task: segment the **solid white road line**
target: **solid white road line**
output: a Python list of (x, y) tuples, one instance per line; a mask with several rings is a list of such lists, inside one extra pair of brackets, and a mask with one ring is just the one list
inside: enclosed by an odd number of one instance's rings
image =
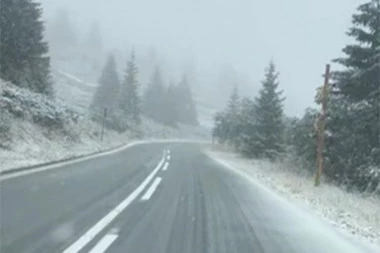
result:
[(163, 178), (157, 177), (150, 187), (146, 192), (141, 199), (143, 201), (149, 200), (150, 198), (154, 193), (160, 183), (162, 179)]
[(129, 205), (137, 198), (140, 193), (142, 193), (147, 186), (154, 177), (156, 173), (160, 170), (165, 161), (165, 156), (163, 156), (156, 168), (151, 172), (148, 176), (133, 192), (118, 205), (86, 232), (76, 241), (62, 253), (77, 253), (108, 225)]
[(23, 176), (40, 172), (53, 169), (85, 161), (92, 159), (109, 155), (117, 153), (125, 150), (132, 147), (146, 143), (150, 143), (146, 141), (136, 141), (126, 145), (107, 151), (95, 154), (90, 155), (80, 158), (78, 158), (71, 160), (50, 165), (43, 166), (39, 168), (12, 173), (12, 174), (0, 176), (0, 181), (17, 177)]
[(164, 165), (162, 170), (165, 171), (166, 171), (169, 165), (169, 164), (168, 160)]
[(93, 247), (89, 253), (101, 253), (105, 252), (116, 239), (117, 239), (118, 235), (116, 234), (107, 234)]
[(121, 147), (107, 151), (96, 154), (91, 155), (81, 158), (74, 159), (69, 161), (57, 163), (58, 164), (43, 166), (35, 169), (16, 172), (6, 175), (0, 175), (0, 181), (1, 181), (17, 177), (24, 176), (53, 169), (56, 169), (64, 166), (69, 165), (99, 157), (105, 156), (123, 151), (134, 146), (143, 144), (156, 143), (191, 143), (206, 144), (210, 144), (210, 142), (201, 140), (181, 139), (164, 139), (166, 140), (158, 139), (150, 139), (152, 140), (141, 141), (137, 141), (133, 142)]

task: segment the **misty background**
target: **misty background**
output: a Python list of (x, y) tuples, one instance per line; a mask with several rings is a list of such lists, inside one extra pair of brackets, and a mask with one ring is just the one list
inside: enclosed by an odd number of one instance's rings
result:
[[(345, 33), (350, 24), (352, 14), (361, 0), (322, 0), (318, 1), (306, 0), (285, 1), (281, 0), (264, 1), (242, 0), (118, 0), (41, 0), (47, 27), (47, 37), (50, 43), (53, 69), (55, 65), (55, 55), (60, 49), (55, 49), (53, 40), (58, 38), (54, 34), (54, 23), (59, 13), (66, 12), (73, 29), (77, 41), (84, 40), (91, 29), (96, 26), (101, 37), (104, 54), (115, 52), (121, 72), (132, 49), (136, 50), (137, 60), (141, 69), (140, 79), (143, 86), (147, 83), (151, 71), (156, 64), (160, 65), (164, 74), (165, 82), (178, 81), (184, 71), (190, 78), (190, 84), (198, 105), (201, 101), (216, 110), (224, 106), (235, 83), (243, 96), (254, 97), (259, 89), (263, 78), (265, 65), (273, 58), (280, 73), (280, 89), (284, 90), (286, 98), (284, 106), (285, 114), (292, 116), (301, 116), (305, 108), (312, 106), (316, 88), (322, 84), (324, 67), (331, 59), (341, 56), (341, 47), (351, 41)], [(104, 59), (99, 59), (99, 70), (104, 64)], [(211, 121), (212, 109), (207, 118)], [(95, 81), (100, 76), (94, 76), (91, 81)]]

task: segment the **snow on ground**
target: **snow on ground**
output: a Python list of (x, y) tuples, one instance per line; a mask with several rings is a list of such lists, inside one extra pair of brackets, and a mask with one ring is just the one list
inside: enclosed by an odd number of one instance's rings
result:
[(97, 87), (97, 84), (86, 82), (83, 80), (75, 76), (65, 72), (66, 71), (58, 70), (58, 74), (62, 75), (69, 79), (71, 79), (76, 82), (81, 83), (82, 83), (86, 86), (93, 87), (93, 88)]
[(267, 161), (246, 159), (237, 154), (214, 147), (206, 150), (209, 156), (242, 172), (268, 188), (275, 191), (289, 201), (302, 207), (322, 218), (345, 233), (348, 233), (364, 242), (368, 242), (377, 248), (380, 247), (380, 198), (373, 196), (364, 196), (361, 194), (349, 193), (334, 185), (324, 183), (319, 187), (314, 187), (312, 176), (289, 162), (277, 163), (271, 163)]
[[(18, 119), (13, 119), (11, 128), (12, 144), (10, 149), (0, 149), (0, 171), (2, 171), (25, 166), (29, 166), (88, 154), (121, 146), (135, 140), (129, 132), (120, 133), (105, 128), (103, 140), (100, 139), (101, 126), (89, 120), (82, 120), (76, 127), (76, 133), (79, 139), (75, 140), (63, 136), (43, 129), (39, 126), (34, 124), (29, 121)], [(181, 139), (200, 139), (204, 135), (203, 131), (193, 127), (192, 130), (180, 128), (176, 129), (165, 127), (148, 119), (144, 119), (142, 123), (142, 127), (145, 140), (174, 138)]]
[(95, 92), (95, 87), (80, 79), (62, 71), (54, 71), (53, 75), (57, 100), (62, 101), (74, 108), (77, 112), (82, 113), (86, 113), (92, 100), (93, 96)]
[(126, 134), (119, 134), (113, 131), (105, 131), (103, 141), (95, 134), (99, 131), (100, 127), (95, 124), (81, 124), (79, 129), (80, 133), (80, 139), (75, 141), (53, 133), (48, 133), (36, 125), (28, 121), (16, 119), (13, 122), (11, 130), (12, 136), (12, 145), (10, 149), (0, 149), (0, 156), (1, 170), (5, 170), (15, 168), (22, 166), (26, 166), (73, 157), (88, 154), (122, 145), (129, 142), (131, 138)]
[[(44, 96), (15, 86), (0, 79), (0, 171), (7, 170), (23, 166), (27, 166), (74, 157), (114, 148), (130, 142), (133, 138), (133, 134), (129, 132), (119, 133), (109, 129), (104, 130), (103, 140), (101, 140), (101, 125), (90, 120), (85, 113), (77, 111), (78, 107), (70, 107), (62, 101), (49, 99)], [(164, 139), (168, 138), (189, 139), (199, 139), (209, 135), (202, 127), (181, 126), (174, 128), (167, 127), (143, 117), (141, 127), (142, 139)]]

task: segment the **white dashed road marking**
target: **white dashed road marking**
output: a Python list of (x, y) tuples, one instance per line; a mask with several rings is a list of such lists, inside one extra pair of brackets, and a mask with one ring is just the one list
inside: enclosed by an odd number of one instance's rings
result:
[(76, 241), (62, 253), (76, 253), (80, 251), (84, 247), (98, 234), (103, 230), (128, 206), (137, 198), (140, 193), (142, 193), (157, 173), (161, 168), (165, 161), (165, 151), (164, 154), (158, 165), (156, 167), (140, 185), (126, 198), (117, 206), (113, 209), (105, 216), (86, 232)]
[(146, 192), (141, 199), (143, 201), (149, 200), (151, 196), (152, 196), (160, 183), (162, 179), (159, 177), (157, 177), (150, 187)]
[(166, 171), (169, 165), (169, 162), (166, 162), (164, 165), (162, 170), (165, 171)]
[(107, 234), (94, 246), (89, 253), (102, 253), (106, 251), (117, 238), (119, 236), (116, 234)]

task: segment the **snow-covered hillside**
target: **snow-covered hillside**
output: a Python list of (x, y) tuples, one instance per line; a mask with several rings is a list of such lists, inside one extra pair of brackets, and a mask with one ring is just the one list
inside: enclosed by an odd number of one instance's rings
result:
[[(135, 137), (129, 132), (120, 133), (105, 128), (103, 139), (101, 141), (101, 126), (87, 118), (85, 100), (81, 100), (81, 95), (74, 103), (79, 91), (88, 96), (89, 91), (85, 91), (85, 84), (78, 86), (79, 80), (71, 82), (62, 80), (58, 84), (75, 93), (64, 98), (63, 97), (52, 100), (42, 95), (23, 89), (1, 80), (0, 93), (1, 112), (0, 137), (0, 155), (1, 171), (21, 166), (25, 166), (87, 154), (119, 146), (129, 142)], [(142, 138), (147, 139), (158, 138), (162, 139), (169, 138), (185, 138), (194, 139), (207, 138), (207, 132), (200, 128), (180, 126), (176, 129), (166, 127), (143, 117), (141, 128), (142, 132)], [(74, 100), (69, 100), (70, 96)]]
[[(85, 114), (91, 102), (98, 85), (97, 82), (100, 76), (107, 55), (103, 52), (97, 52), (96, 61), (87, 57), (83, 57), (83, 54), (78, 47), (77, 49), (67, 49), (56, 52), (52, 52), (52, 74), (54, 79), (56, 95), (58, 99), (67, 103), (76, 108), (77, 111)], [(200, 123), (204, 128), (211, 129), (213, 125), (213, 119), (215, 112), (219, 109), (215, 102), (215, 91), (206, 85), (202, 86), (191, 84), (192, 92), (198, 113), (198, 119)], [(139, 69), (140, 95), (146, 87), (152, 72), (146, 68), (147, 63), (143, 61), (145, 58), (137, 53), (137, 65)], [(123, 77), (125, 65), (127, 61), (127, 57), (119, 52), (114, 52), (118, 70), (119, 78)], [(166, 83), (170, 80), (176, 82), (176, 79), (172, 80), (171, 78), (176, 77), (179, 73), (170, 73), (174, 76), (167, 74)], [(165, 73), (165, 69), (162, 71)]]
[(60, 101), (65, 101), (65, 103), (69, 104), (77, 110), (80, 114), (86, 114), (94, 93), (96, 89), (96, 84), (85, 81), (79, 78), (64, 71), (60, 70), (53, 71), (53, 76), (55, 84), (55, 88), (57, 99)]

